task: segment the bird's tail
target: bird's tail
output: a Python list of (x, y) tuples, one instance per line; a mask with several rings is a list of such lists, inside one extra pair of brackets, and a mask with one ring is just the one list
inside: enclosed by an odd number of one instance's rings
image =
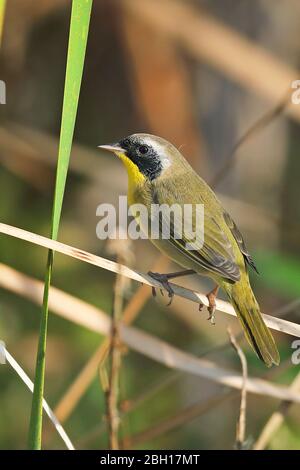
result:
[(280, 356), (273, 337), (269, 329), (265, 324), (258, 304), (255, 298), (247, 276), (243, 276), (242, 279), (234, 284), (224, 283), (222, 286), (226, 292), (232, 304), (244, 330), (247, 339), (260, 359), (269, 367), (274, 363), (274, 364), (278, 365), (280, 361)]

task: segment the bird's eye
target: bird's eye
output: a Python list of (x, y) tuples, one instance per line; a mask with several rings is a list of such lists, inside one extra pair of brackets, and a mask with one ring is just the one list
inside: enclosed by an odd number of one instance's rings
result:
[(148, 153), (149, 147), (146, 145), (140, 145), (138, 149), (140, 154), (145, 155)]
[(129, 148), (130, 144), (130, 142), (128, 138), (123, 139), (121, 142), (120, 141), (122, 147), (126, 149)]

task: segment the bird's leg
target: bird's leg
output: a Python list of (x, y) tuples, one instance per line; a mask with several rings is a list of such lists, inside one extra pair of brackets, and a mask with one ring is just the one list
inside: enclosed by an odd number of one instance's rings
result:
[(216, 302), (215, 302), (219, 288), (219, 287), (217, 284), (206, 296), (208, 300), (209, 304), (208, 309), (209, 314), (208, 321), (209, 319), (214, 326), (215, 323), (215, 318)]
[[(159, 281), (168, 293), (168, 297), (171, 299), (167, 305), (168, 306), (171, 304), (174, 296), (174, 292), (172, 288), (169, 283), (169, 280), (178, 277), (195, 274), (195, 271), (190, 269), (191, 270), (185, 270), (172, 273), (162, 274), (149, 271), (148, 275), (157, 281)], [(152, 294), (155, 298), (156, 294), (156, 288), (152, 286)]]

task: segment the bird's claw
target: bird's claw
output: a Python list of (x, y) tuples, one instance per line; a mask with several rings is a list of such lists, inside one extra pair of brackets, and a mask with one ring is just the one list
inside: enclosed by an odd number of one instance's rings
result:
[[(168, 280), (168, 276), (165, 274), (156, 273), (149, 271), (148, 274), (151, 277), (155, 280), (159, 282), (160, 282), (164, 289), (168, 292), (168, 296), (170, 299), (167, 305), (168, 306), (170, 306), (172, 302), (174, 296), (174, 292)], [(156, 294), (156, 288), (152, 286), (152, 294), (155, 298)], [(160, 289), (161, 294), (164, 295), (163, 293), (163, 289)]]
[[(208, 305), (207, 309), (209, 313), (208, 320), (212, 323), (210, 324), (215, 325), (215, 320), (216, 302), (216, 298), (218, 290), (218, 286), (216, 286), (213, 290), (209, 292), (206, 296), (208, 300)], [(201, 311), (204, 305), (202, 304), (204, 303), (200, 303), (199, 306), (199, 311)]]
[(215, 303), (216, 295), (216, 289), (213, 289), (212, 291), (207, 294), (207, 297), (209, 304), (207, 308), (209, 315), (208, 320), (212, 323), (210, 324), (215, 325), (215, 320), (216, 302)]
[(209, 315), (207, 319), (208, 320), (210, 321), (212, 325), (215, 325), (215, 313), (216, 307), (214, 306), (208, 306), (207, 311), (208, 309)]

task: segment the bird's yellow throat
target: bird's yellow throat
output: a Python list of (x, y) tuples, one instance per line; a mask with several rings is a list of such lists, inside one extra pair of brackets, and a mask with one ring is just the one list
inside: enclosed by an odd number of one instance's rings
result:
[(145, 176), (141, 173), (139, 169), (125, 154), (120, 152), (116, 152), (117, 155), (121, 160), (126, 168), (128, 176), (128, 202), (130, 205), (135, 203), (134, 196), (134, 192), (137, 187), (142, 185), (145, 181)]

